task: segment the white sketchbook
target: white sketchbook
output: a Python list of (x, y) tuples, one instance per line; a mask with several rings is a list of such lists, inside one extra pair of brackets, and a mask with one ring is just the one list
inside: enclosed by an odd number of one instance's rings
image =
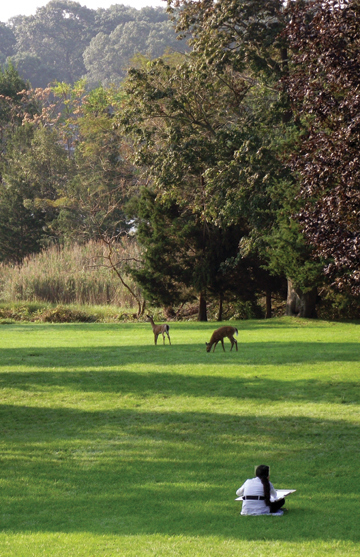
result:
[[(280, 499), (285, 497), (290, 494), (295, 492), (297, 490), (293, 489), (278, 489), (276, 490), (277, 494), (277, 498)], [(237, 501), (242, 501), (243, 499), (243, 497), (242, 496), (235, 499)]]
[(295, 492), (297, 490), (293, 489), (292, 490), (286, 489), (278, 489), (277, 491), (276, 489), (278, 499), (284, 498), (285, 497), (290, 494)]

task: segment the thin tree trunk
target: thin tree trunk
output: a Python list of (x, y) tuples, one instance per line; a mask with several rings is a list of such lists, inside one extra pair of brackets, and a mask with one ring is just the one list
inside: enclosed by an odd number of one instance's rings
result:
[(217, 321), (220, 322), (222, 321), (223, 313), (223, 297), (224, 296), (220, 295), (219, 304), (219, 308), (218, 317)]
[(206, 300), (203, 293), (200, 293), (199, 306), (198, 317), (198, 321), (207, 321), (207, 307)]
[(266, 319), (268, 319), (272, 317), (272, 306), (271, 295), (271, 291), (272, 290), (268, 289), (266, 291)]

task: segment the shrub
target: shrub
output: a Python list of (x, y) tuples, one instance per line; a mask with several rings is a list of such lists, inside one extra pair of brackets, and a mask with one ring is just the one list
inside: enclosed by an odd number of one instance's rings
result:
[(39, 314), (37, 320), (44, 322), (59, 323), (82, 322), (94, 322), (97, 320), (95, 316), (85, 312), (71, 309), (66, 307), (61, 306), (57, 306), (57, 307), (45, 310)]

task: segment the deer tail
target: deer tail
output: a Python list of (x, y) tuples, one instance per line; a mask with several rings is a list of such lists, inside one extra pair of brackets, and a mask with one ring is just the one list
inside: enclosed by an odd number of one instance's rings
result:
[(235, 328), (235, 335), (238, 336), (238, 330), (239, 329)]

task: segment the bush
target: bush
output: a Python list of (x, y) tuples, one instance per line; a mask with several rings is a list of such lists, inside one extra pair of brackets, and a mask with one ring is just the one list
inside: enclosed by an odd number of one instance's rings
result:
[(332, 320), (349, 319), (360, 319), (360, 299), (345, 293), (340, 293), (328, 288), (324, 288), (321, 292), (320, 297), (320, 301), (317, 307), (317, 314), (320, 319)]
[(83, 322), (96, 322), (97, 320), (95, 316), (82, 311), (74, 310), (62, 306), (58, 306), (53, 309), (48, 309), (40, 313), (39, 314), (37, 320), (43, 322), (60, 323)]

